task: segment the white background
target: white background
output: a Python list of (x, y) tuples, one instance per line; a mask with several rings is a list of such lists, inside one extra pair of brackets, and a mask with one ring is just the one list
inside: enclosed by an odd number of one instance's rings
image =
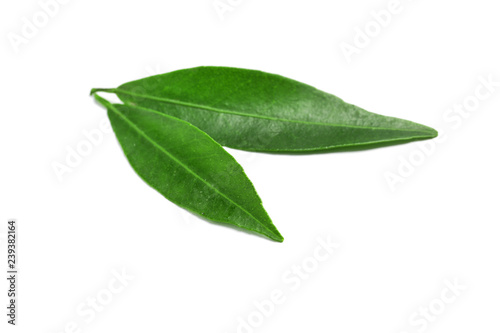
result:
[[(23, 26), (43, 9), (36, 0), (3, 1), (0, 6), (1, 38), (0, 192), (1, 270), (6, 271), (5, 234), (8, 218), (19, 220), (19, 324), (14, 328), (6, 323), (7, 286), (4, 277), (0, 284), (1, 332), (238, 332), (239, 320), (254, 316), (254, 325), (239, 332), (498, 332), (500, 304), (498, 159), (500, 86), (464, 117), (447, 110), (466, 101), (472, 102), (481, 77), (500, 82), (499, 6), (492, 0), (459, 1), (401, 0), (399, 10), (379, 32), (371, 14), (388, 8), (390, 1), (233, 0), (232, 10), (219, 16), (211, 0), (125, 1), (69, 0), (47, 22), (33, 35), (15, 48), (9, 39), (22, 35)], [(73, 150), (85, 139), (83, 132), (98, 129), (106, 113), (88, 95), (92, 87), (111, 87), (149, 75), (202, 65), (216, 65), (249, 68), (280, 74), (312, 85), (373, 112), (412, 120), (441, 130), (441, 140), (426, 141), (427, 147), (414, 143), (366, 151), (304, 156), (253, 154), (231, 150), (253, 182), (276, 226), (286, 239), (282, 244), (199, 220), (174, 205), (146, 185), (130, 168), (113, 134), (107, 134), (77, 166), (59, 180), (52, 165), (65, 162), (68, 147)], [(307, 266), (311, 272), (296, 291), (288, 280), (291, 266), (314, 265), (313, 254), (320, 239), (332, 238), (341, 245), (316, 267)], [(77, 313), (91, 297), (105, 297), (114, 272), (125, 270), (133, 279), (90, 319)], [(267, 300), (274, 289), (284, 292), (285, 301), (260, 322), (254, 302)], [(367, 27), (372, 27), (370, 41), (348, 60), (341, 50), (342, 43), (354, 44), (358, 29)], [(467, 287), (456, 296), (447, 289), (447, 281)], [(391, 188), (386, 178), (388, 172), (398, 175), (404, 180)], [(432, 321), (417, 314), (431, 306)], [(401, 160), (412, 164), (404, 170)]]

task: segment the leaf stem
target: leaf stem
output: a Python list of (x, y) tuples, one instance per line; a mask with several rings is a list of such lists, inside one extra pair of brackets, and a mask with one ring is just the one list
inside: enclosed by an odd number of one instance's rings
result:
[(94, 95), (95, 93), (100, 92), (115, 93), (115, 89), (113, 88), (93, 88), (90, 93), (90, 95)]
[(112, 103), (108, 101), (100, 96), (95, 94), (94, 97), (97, 102), (103, 106), (103, 107), (108, 108), (112, 106)]

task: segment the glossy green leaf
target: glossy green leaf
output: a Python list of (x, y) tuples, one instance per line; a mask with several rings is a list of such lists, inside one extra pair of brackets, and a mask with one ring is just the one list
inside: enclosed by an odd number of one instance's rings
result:
[(351, 104), (346, 103), (339, 98), (310, 86), (284, 77), (259, 71), (224, 67), (197, 67), (154, 76), (123, 84), (118, 89), (95, 89), (115, 93), (124, 103), (149, 108), (183, 119), (204, 131), (223, 146), (252, 151), (285, 152), (307, 152), (351, 147), (366, 148), (432, 138), (438, 134), (434, 129), (406, 120), (371, 113)]
[(252, 184), (237, 161), (208, 135), (189, 123), (174, 117), (142, 108), (110, 103), (96, 94), (97, 101), (107, 108), (110, 121), (113, 129), (131, 166), (143, 180), (169, 200), (178, 205), (209, 220), (232, 225), (259, 233), (279, 242), (284, 241), (263, 207), (261, 201)]

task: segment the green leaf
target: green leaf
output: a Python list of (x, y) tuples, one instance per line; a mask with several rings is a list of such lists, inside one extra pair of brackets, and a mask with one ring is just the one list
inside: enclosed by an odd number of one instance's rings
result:
[(153, 109), (187, 121), (204, 131), (222, 145), (233, 148), (254, 151), (281, 152), (309, 152), (350, 148), (368, 148), (436, 137), (438, 132), (431, 128), (405, 120), (371, 113), (351, 104), (346, 103), (337, 97), (302, 83), (281, 76), (253, 70), (223, 67), (197, 67), (154, 76), (123, 84), (118, 89), (95, 89), (94, 91), (115, 92), (124, 103)]
[(261, 200), (241, 167), (234, 158), (209, 136), (194, 126), (180, 119), (147, 109), (111, 103), (96, 94), (95, 99), (107, 108), (110, 121), (113, 129), (131, 166), (142, 179), (166, 198), (176, 204), (211, 221), (228, 224), (259, 233), (279, 242), (284, 240), (263, 208)]

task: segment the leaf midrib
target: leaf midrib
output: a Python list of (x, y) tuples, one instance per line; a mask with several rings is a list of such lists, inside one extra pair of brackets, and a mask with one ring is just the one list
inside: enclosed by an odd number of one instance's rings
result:
[[(244, 208), (220, 191), (211, 184), (205, 180), (183, 163), (167, 151), (160, 145), (156, 141), (151, 138), (143, 131), (124, 115), (111, 104), (108, 106), (117, 114), (121, 117), (134, 129), (141, 135), (148, 140), (151, 144), (164, 153), (172, 159), (190, 173), (205, 184), (212, 189), (221, 196), (233, 204), (247, 214), (260, 225), (261, 225), (272, 234), (276, 236), (276, 234), (249, 212)], [(159, 112), (152, 111), (167, 118), (168, 116)], [(174, 119), (178, 120), (177, 118)]]
[[(376, 127), (353, 125), (336, 124), (311, 122), (298, 120), (286, 119), (246, 113), (226, 110), (222, 109), (198, 104), (180, 101), (178, 100), (148, 95), (144, 95), (135, 93), (117, 88), (116, 88), (112, 90), (113, 92), (127, 94), (133, 96), (172, 104), (176, 104), (189, 107), (216, 112), (247, 117), (259, 118), (261, 119), (295, 123), (309, 125), (313, 125), (337, 127), (358, 128), (364, 129), (396, 131), (419, 132), (428, 132), (425, 130), (398, 128), (390, 128)], [(410, 123), (413, 122), (405, 120)]]

